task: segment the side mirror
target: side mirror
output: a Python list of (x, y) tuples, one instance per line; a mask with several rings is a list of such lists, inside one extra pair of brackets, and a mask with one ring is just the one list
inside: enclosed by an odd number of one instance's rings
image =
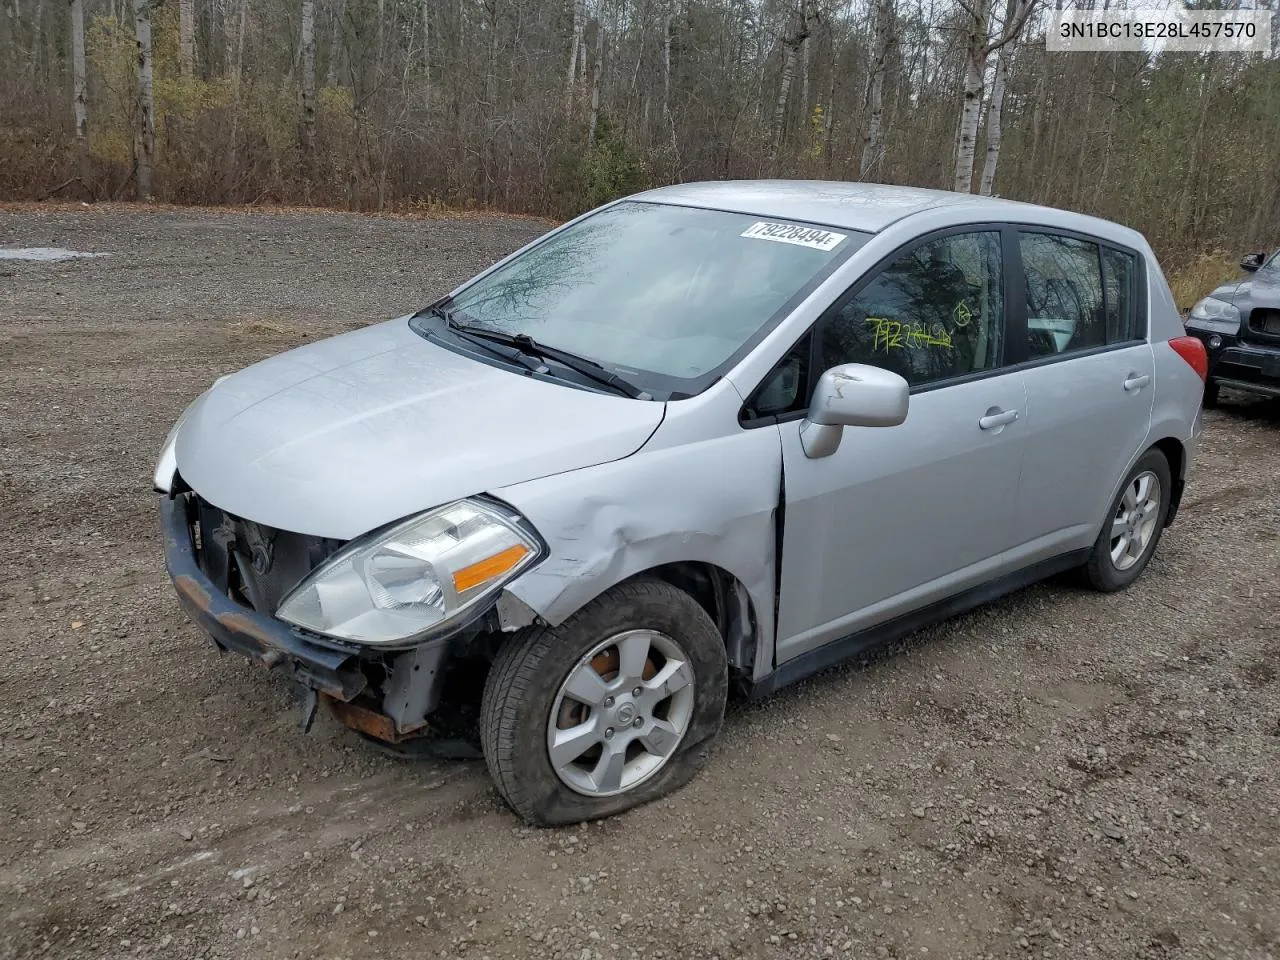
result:
[(830, 368), (821, 375), (814, 391), (807, 415), (800, 431), (802, 445), (807, 456), (814, 458), (829, 456), (838, 449), (844, 426), (886, 427), (899, 425), (906, 420), (909, 404), (909, 385), (903, 377), (888, 370), (863, 364), (849, 363)]
[(1258, 270), (1266, 260), (1266, 253), (1253, 253), (1245, 255), (1240, 262), (1241, 268), (1248, 272), (1254, 272)]

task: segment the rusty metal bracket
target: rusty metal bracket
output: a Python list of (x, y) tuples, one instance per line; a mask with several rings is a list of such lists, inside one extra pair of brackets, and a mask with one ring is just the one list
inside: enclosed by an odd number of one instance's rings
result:
[(400, 735), (426, 725), (425, 717), (438, 703), (442, 683), (444, 662), (448, 647), (447, 642), (437, 642), (409, 650), (395, 659), (385, 685), (382, 707), (384, 713), (393, 721), (396, 732)]
[(309, 733), (317, 713), (319, 698), (318, 692), (314, 688), (308, 687), (304, 695), (300, 723), (300, 729), (303, 734)]

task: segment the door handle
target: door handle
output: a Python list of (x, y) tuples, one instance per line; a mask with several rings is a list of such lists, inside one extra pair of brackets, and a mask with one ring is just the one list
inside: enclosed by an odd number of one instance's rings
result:
[(1150, 381), (1150, 375), (1131, 373), (1123, 384), (1125, 391), (1130, 392), (1144, 388)]
[(1017, 410), (1008, 410), (1002, 411), (994, 408), (978, 420), (979, 427), (984, 430), (988, 430), (1008, 425), (1017, 420), (1019, 415)]

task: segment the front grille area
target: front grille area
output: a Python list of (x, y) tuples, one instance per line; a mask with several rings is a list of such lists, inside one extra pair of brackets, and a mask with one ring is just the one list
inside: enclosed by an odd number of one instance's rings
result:
[(1251, 332), (1280, 340), (1280, 309), (1268, 308), (1256, 308), (1251, 311), (1248, 325)]
[(269, 527), (230, 515), (191, 492), (193, 503), (192, 517), (200, 566), (217, 587), (229, 596), (260, 613), (273, 616), (281, 601), (303, 578), (342, 546), (342, 541), (303, 535)]

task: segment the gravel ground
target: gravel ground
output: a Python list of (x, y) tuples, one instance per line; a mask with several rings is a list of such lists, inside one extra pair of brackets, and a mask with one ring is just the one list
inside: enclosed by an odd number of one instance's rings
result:
[(164, 575), (149, 471), (168, 424), (215, 376), (309, 339), (408, 311), (544, 228), (519, 219), (393, 220), (334, 214), (262, 214), (62, 208), (0, 210), (0, 246), (63, 246), (111, 256), (54, 263), (0, 262), (0, 764), (0, 957), (526, 957), (598, 960), (617, 957), (1273, 957), (1280, 954), (1280, 470), (1280, 405), (1234, 401), (1211, 414), (1182, 513), (1144, 577), (1127, 593), (1103, 598), (1061, 582), (1040, 585), (922, 634), (871, 662), (836, 670), (757, 705), (735, 704), (706, 770), (670, 800), (586, 828), (527, 830), (500, 804), (480, 763), (388, 759), (322, 714), (310, 736), (300, 736), (287, 682), (215, 651), (181, 613)]

